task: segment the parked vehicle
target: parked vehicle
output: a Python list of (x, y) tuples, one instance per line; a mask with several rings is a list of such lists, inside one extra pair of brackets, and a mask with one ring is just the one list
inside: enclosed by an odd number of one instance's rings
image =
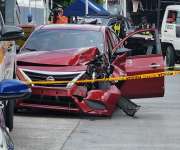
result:
[(127, 18), (120, 15), (116, 16), (88, 16), (81, 19), (78, 23), (79, 24), (92, 24), (101, 25), (105, 25), (110, 27), (116, 32), (115, 26), (118, 25), (119, 29), (118, 31), (117, 29), (117, 35), (119, 35), (121, 37), (125, 36), (125, 34), (126, 34), (133, 31), (134, 30), (133, 27), (132, 27), (130, 22)]
[[(77, 83), (78, 80), (90, 79), (95, 80), (100, 78), (115, 77), (145, 73), (155, 73), (164, 71), (164, 66), (159, 37), (157, 32), (153, 29), (147, 29), (136, 31), (127, 35), (121, 42), (112, 29), (107, 26), (89, 25), (67, 25), (45, 25), (38, 28), (32, 33), (25, 44), (21, 49), (21, 54), (18, 55), (17, 62), (18, 68), (17, 75), (20, 80), (29, 82), (36, 81), (70, 81), (67, 83), (42, 84), (34, 83), (32, 85), (32, 96), (27, 99), (17, 101), (16, 106), (17, 109), (25, 108), (44, 109), (58, 111), (75, 112), (103, 116), (111, 116), (116, 107), (117, 103), (123, 102), (122, 98), (128, 100), (124, 103), (132, 104), (128, 99), (131, 98), (136, 98), (159, 97), (164, 95), (164, 77), (160, 77), (148, 79), (142, 79), (122, 81), (111, 81), (84, 83)], [(133, 104), (132, 113), (130, 109), (121, 107), (127, 114), (133, 116), (139, 107), (137, 105)], [(142, 36), (141, 33), (147, 31), (152, 34)]]
[(18, 99), (23, 98), (27, 98), (31, 92), (30, 88), (25, 84), (18, 80), (4, 80), (0, 82), (0, 138), (0, 144), (1, 142), (0, 150), (14, 150), (14, 145), (12, 140), (9, 134), (9, 132), (6, 126), (5, 119), (7, 118), (4, 118), (5, 105), (7, 101), (10, 102), (10, 101), (12, 102), (18, 98)]
[(180, 61), (180, 5), (171, 5), (166, 8), (166, 9), (163, 20), (161, 30), (161, 37), (162, 45), (164, 56), (166, 56), (166, 63), (168, 67), (172, 67), (171, 69), (173, 68), (176, 62), (180, 62), (179, 59)]
[[(21, 28), (16, 28), (18, 27), (4, 25), (4, 21), (0, 11), (0, 81), (4, 80), (5, 79), (12, 79), (16, 77), (15, 73), (16, 61), (16, 47), (14, 39), (15, 40), (21, 38), (23, 35)], [(14, 102), (12, 101), (7, 101), (5, 104), (4, 108), (4, 112), (6, 124), (10, 131), (11, 130), (13, 129), (13, 120), (14, 106)]]

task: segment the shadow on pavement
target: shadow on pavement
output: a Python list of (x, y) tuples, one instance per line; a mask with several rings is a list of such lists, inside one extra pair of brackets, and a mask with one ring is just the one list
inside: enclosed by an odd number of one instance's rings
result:
[(81, 113), (76, 113), (62, 112), (58, 112), (45, 110), (41, 110), (27, 109), (23, 109), (21, 110), (17, 110), (19, 111), (15, 112), (15, 116), (19, 116), (32, 117), (38, 117), (55, 118), (59, 118), (76, 119), (82, 119), (94, 121), (95, 120), (102, 120), (111, 119), (111, 117), (104, 116), (98, 117), (100, 116), (92, 116)]

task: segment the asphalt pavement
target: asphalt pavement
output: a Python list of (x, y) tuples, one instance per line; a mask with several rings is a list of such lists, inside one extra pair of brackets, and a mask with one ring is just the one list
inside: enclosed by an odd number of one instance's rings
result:
[(121, 110), (117, 109), (111, 118), (102, 117), (89, 117), (81, 115), (59, 114), (55, 114), (52, 112), (36, 112), (20, 113), (15, 116), (14, 121), (14, 129), (11, 134), (17, 150), (133, 150), (180, 150), (180, 84), (180, 75), (173, 77), (166, 77), (166, 88), (165, 97), (161, 98), (154, 98), (135, 100), (133, 101), (142, 106), (141, 108), (137, 113), (135, 118), (127, 117)]

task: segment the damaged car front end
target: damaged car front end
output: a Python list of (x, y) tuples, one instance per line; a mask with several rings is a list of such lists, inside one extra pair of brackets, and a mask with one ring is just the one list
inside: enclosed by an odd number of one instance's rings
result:
[[(100, 54), (97, 48), (84, 48), (87, 50), (80, 50), (82, 53), (77, 56), (72, 56), (72, 58), (77, 57), (78, 61), (74, 59), (72, 63), (72, 60), (69, 61), (73, 64), (71, 65), (56, 65), (48, 63), (38, 64), (37, 62), (31, 63), (27, 61), (26, 56), (20, 56), (18, 59), (18, 66), (17, 75), (19, 79), (25, 81), (32, 82), (32, 96), (25, 100), (18, 100), (16, 106), (18, 108), (26, 108), (45, 109), (57, 111), (62, 111), (78, 113), (82, 112), (86, 114), (97, 115), (103, 115), (108, 116), (112, 114), (118, 100), (121, 94), (119, 90), (116, 86), (112, 85), (108, 82), (95, 82), (96, 79), (105, 78), (110, 77), (109, 67), (105, 60), (106, 58)], [(77, 83), (77, 81), (89, 80), (89, 79), (93, 81), (89, 83)], [(37, 80), (38, 81), (48, 81), (44, 84), (38, 84)], [(60, 81), (65, 81), (65, 83), (58, 83)], [(58, 81), (52, 84), (51, 81)], [(47, 55), (42, 53), (39, 55)]]

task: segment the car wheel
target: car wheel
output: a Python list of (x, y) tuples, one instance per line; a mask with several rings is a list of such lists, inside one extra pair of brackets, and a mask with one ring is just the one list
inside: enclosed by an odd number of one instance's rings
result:
[(5, 108), (5, 113), (4, 111), (5, 115), (5, 121), (6, 125), (9, 129), (11, 132), (13, 128), (13, 123), (14, 109), (14, 101), (8, 101), (7, 104), (6, 103), (4, 110)]
[(169, 70), (170, 70), (174, 69), (175, 63), (175, 52), (173, 47), (169, 45), (166, 50), (166, 64)]
[[(13, 121), (14, 115), (15, 101), (10, 101), (6, 102), (6, 103), (4, 107), (6, 107), (4, 109), (6, 110), (4, 111), (5, 115), (4, 114), (5, 117), (5, 123), (6, 125), (9, 129), (9, 131), (12, 131), (13, 127)], [(16, 76), (15, 67), (14, 65), (13, 79), (16, 79)]]

